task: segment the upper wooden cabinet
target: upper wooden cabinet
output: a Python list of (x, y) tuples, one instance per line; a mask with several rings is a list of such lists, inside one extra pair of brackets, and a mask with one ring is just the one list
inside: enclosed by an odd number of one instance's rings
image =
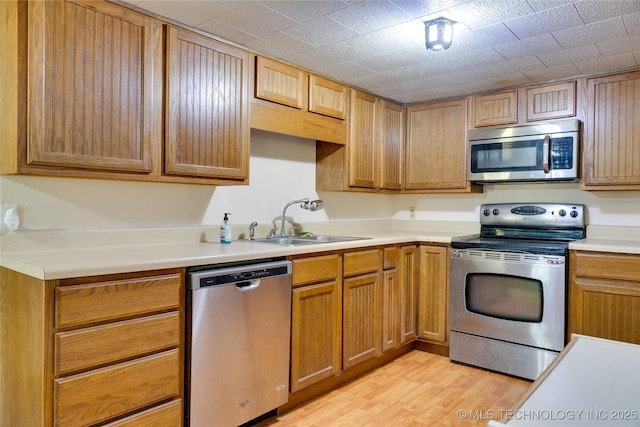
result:
[(469, 127), (474, 128), (490, 126), (520, 125), (530, 122), (576, 116), (576, 81), (561, 82), (527, 87), (472, 96), (470, 98)]
[(256, 59), (256, 97), (299, 109), (340, 119), (346, 118), (348, 102), (348, 87), (321, 77), (310, 74), (302, 70), (258, 55)]
[(104, 170), (139, 173), (149, 173), (152, 169), (152, 143), (160, 136), (157, 84), (161, 78), (161, 27), (159, 22), (136, 12), (105, 2), (79, 1), (35, 1), (28, 4), (28, 123), (26, 165), (69, 167), (92, 170)]
[(517, 90), (511, 90), (502, 92), (482, 95), (472, 96), (473, 102), (474, 126), (477, 127), (512, 124), (517, 122), (518, 116), (518, 107), (517, 109), (518, 94)]
[(587, 79), (587, 112), (583, 142), (583, 155), (582, 188), (589, 190), (640, 190), (640, 71), (632, 72)]
[(470, 184), (467, 179), (467, 150), (466, 137), (467, 103), (465, 98), (446, 102), (421, 104), (408, 107), (407, 116), (407, 136), (405, 186), (406, 190), (415, 190), (439, 192), (465, 192), (474, 191), (477, 187)]
[(556, 83), (531, 87), (526, 89), (526, 100), (527, 104), (526, 113), (526, 122), (550, 119), (556, 119), (566, 117), (572, 117), (576, 115), (576, 82), (574, 81)]
[(167, 77), (165, 174), (238, 179), (242, 180), (248, 178), (249, 148), (249, 98), (247, 89), (250, 56), (247, 52), (227, 46), (191, 32), (169, 26), (167, 32), (168, 36), (167, 51)]
[[(0, 67), (3, 113), (0, 117), (2, 154), (0, 173), (214, 184), (244, 184), (248, 182), (250, 55), (206, 38), (169, 26), (165, 45), (163, 38), (163, 22), (107, 1), (64, 0), (56, 1), (2, 2), (3, 22), (0, 31), (4, 51)], [(168, 68), (163, 74), (164, 59)]]
[(405, 144), (406, 108), (397, 104), (385, 100), (381, 100), (379, 107), (380, 112), (379, 117), (379, 131), (377, 137), (378, 144), (379, 184), (379, 188), (387, 190), (402, 190), (404, 184)]
[(349, 100), (349, 88), (340, 84), (309, 73), (295, 67), (257, 55), (255, 61), (255, 93), (251, 103), (251, 127), (268, 131), (345, 145), (347, 138), (347, 126), (345, 120), (348, 116)]
[(348, 174), (350, 187), (361, 187), (374, 189), (378, 187), (378, 162), (376, 144), (378, 121), (377, 106), (380, 100), (372, 95), (352, 89), (351, 94), (351, 103), (348, 150), (349, 156)]

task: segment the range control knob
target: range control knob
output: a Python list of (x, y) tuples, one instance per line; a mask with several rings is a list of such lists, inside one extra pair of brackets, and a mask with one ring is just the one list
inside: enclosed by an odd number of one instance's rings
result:
[(499, 215), (500, 211), (497, 209), (493, 209), (493, 214), (495, 215)]
[(485, 216), (489, 216), (491, 213), (489, 209), (485, 209), (483, 212), (484, 217)]
[(570, 213), (570, 216), (573, 218), (579, 217), (577, 216), (579, 215), (578, 211), (574, 210), (573, 209)]
[(559, 215), (562, 217), (565, 217), (567, 213), (564, 209), (562, 209), (559, 211)]

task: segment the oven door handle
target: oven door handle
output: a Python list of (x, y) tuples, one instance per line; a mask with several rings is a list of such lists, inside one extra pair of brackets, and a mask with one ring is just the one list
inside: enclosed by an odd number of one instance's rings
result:
[(545, 135), (543, 145), (543, 169), (545, 174), (548, 174), (550, 171), (550, 137), (549, 135)]

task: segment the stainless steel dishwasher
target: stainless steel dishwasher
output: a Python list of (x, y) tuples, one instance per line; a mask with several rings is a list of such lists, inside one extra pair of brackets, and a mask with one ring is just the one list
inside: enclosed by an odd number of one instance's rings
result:
[(185, 425), (215, 427), (237, 426), (275, 414), (275, 409), (288, 401), (291, 300), (291, 261), (272, 261), (262, 263), (188, 272), (187, 321), (187, 347), (186, 391), (188, 403), (185, 409)]

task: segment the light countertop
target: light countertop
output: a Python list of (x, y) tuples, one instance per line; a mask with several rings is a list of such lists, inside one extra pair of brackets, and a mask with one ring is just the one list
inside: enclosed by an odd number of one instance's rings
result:
[[(317, 234), (327, 234), (362, 237), (362, 240), (295, 246), (283, 246), (235, 239), (230, 245), (219, 244), (217, 226), (156, 229), (73, 231), (59, 230), (6, 232), (0, 239), (0, 266), (40, 279), (49, 280), (94, 275), (109, 274), (263, 259), (329, 251), (360, 248), (371, 246), (410, 243), (414, 242), (448, 244), (454, 239), (477, 233), (477, 225), (473, 223), (449, 223), (417, 221), (362, 221), (355, 223), (331, 223), (331, 229), (326, 225), (313, 227)], [(570, 249), (587, 250), (640, 254), (640, 240), (621, 240), (616, 233), (610, 233), (614, 238), (600, 238), (607, 235), (595, 233), (596, 237), (570, 243)], [(628, 232), (619, 234), (624, 236), (635, 235)]]

